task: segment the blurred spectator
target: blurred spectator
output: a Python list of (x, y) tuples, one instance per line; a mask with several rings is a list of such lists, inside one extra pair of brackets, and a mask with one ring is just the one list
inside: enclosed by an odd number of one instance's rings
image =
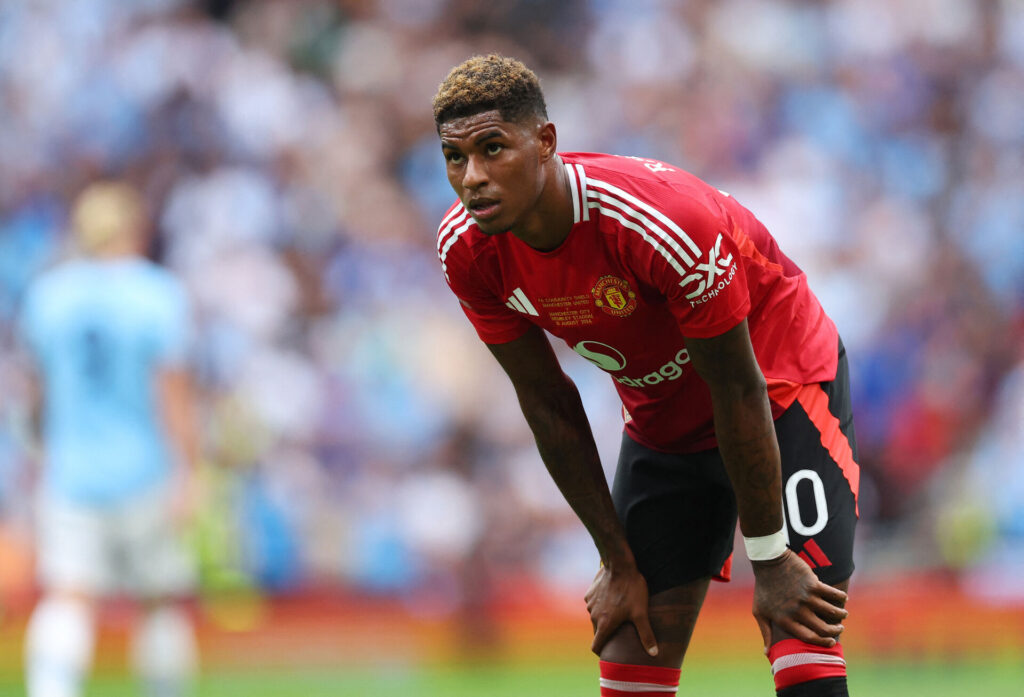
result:
[(135, 665), (149, 695), (168, 697), (184, 696), (196, 664), (196, 645), (187, 609), (178, 605), (192, 590), (191, 566), (183, 540), (187, 519), (194, 506), (194, 472), (199, 452), (188, 358), (190, 318), (185, 291), (174, 277), (142, 257), (148, 235), (146, 213), (137, 190), (124, 183), (100, 182), (89, 185), (76, 200), (71, 214), (76, 244), (84, 256), (61, 263), (34, 280), (27, 290), (19, 324), (20, 334), (38, 372), (38, 406), (42, 446), (42, 467), (38, 485), (36, 551), (43, 594), (30, 619), (26, 637), (26, 683), (29, 697), (79, 696), (92, 659), (98, 604), (120, 592), (146, 604), (134, 638)]

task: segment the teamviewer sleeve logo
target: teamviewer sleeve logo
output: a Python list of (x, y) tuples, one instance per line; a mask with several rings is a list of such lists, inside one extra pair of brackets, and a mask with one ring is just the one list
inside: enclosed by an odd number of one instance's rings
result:
[(685, 297), (694, 306), (704, 303), (714, 297), (731, 282), (736, 272), (736, 266), (733, 262), (733, 256), (730, 252), (725, 258), (719, 258), (723, 236), (720, 232), (713, 247), (708, 254), (706, 262), (695, 264), (693, 272), (684, 277), (678, 284), (686, 291)]

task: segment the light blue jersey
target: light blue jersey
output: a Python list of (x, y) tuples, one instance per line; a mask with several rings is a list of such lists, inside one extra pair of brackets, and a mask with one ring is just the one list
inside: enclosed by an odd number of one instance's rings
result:
[(160, 416), (156, 377), (163, 368), (180, 367), (186, 360), (190, 326), (187, 296), (178, 280), (157, 265), (143, 259), (130, 258), (104, 261), (80, 261), (65, 263), (42, 275), (28, 290), (21, 319), (22, 335), (36, 359), (42, 377), (44, 397), (44, 445), (47, 458), (43, 483), (49, 492), (69, 501), (91, 505), (115, 504), (162, 483), (170, 472), (172, 458)]

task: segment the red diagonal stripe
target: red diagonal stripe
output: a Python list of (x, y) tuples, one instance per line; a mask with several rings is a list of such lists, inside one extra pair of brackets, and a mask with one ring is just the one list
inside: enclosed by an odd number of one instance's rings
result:
[(818, 544), (813, 539), (809, 539), (804, 546), (804, 550), (813, 558), (817, 565), (823, 567), (833, 565)]
[(858, 501), (860, 468), (854, 460), (849, 442), (841, 430), (838, 418), (828, 410), (828, 397), (820, 384), (804, 385), (798, 396), (799, 402), (821, 434), (821, 442), (828, 451), (833, 460), (837, 463), (848, 482), (855, 499), (855, 509), (859, 517)]
[(798, 554), (799, 557), (807, 563), (809, 567), (814, 568), (817, 566), (808, 555), (804, 551), (800, 551)]

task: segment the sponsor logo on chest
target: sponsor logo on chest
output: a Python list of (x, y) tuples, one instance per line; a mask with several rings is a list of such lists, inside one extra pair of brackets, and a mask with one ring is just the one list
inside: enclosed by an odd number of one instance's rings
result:
[[(635, 388), (641, 388), (679, 379), (684, 374), (683, 367), (691, 361), (686, 347), (680, 349), (658, 369), (641, 376), (614, 375), (612, 379), (621, 384)], [(607, 344), (591, 340), (583, 340), (573, 346), (574, 351), (604, 371), (613, 373), (625, 370), (628, 364), (626, 357), (621, 351)]]

